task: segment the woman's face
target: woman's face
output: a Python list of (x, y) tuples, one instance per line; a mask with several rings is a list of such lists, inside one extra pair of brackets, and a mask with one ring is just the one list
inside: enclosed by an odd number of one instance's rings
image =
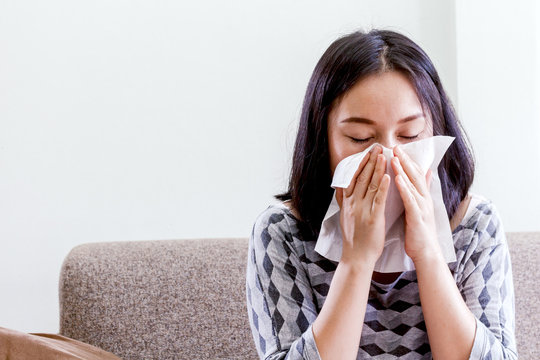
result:
[(399, 72), (389, 71), (381, 74), (370, 75), (357, 82), (343, 97), (340, 101), (334, 104), (328, 118), (328, 130), (330, 161), (332, 176), (337, 165), (341, 160), (353, 154), (361, 152), (374, 143), (379, 143), (388, 148), (392, 148), (399, 144), (404, 144), (433, 136), (432, 123), (428, 115), (424, 113), (420, 102), (413, 86), (406, 76)]

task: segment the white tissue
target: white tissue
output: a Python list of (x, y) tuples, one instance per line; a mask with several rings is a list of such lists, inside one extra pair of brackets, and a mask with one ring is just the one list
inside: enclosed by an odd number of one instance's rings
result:
[[(419, 165), (425, 175), (430, 167), (432, 171), (432, 180), (430, 191), (433, 202), (437, 236), (442, 252), (447, 263), (456, 261), (456, 257), (450, 225), (445, 205), (442, 196), (442, 191), (437, 169), (440, 162), (455, 137), (438, 135), (402, 145), (399, 146), (414, 161)], [(386, 173), (390, 175), (391, 181), (389, 186), (385, 208), (385, 243), (383, 252), (375, 265), (375, 271), (384, 273), (409, 271), (415, 269), (413, 261), (406, 253), (404, 247), (404, 221), (405, 217), (403, 201), (395, 184), (395, 175), (391, 163), (394, 151), (379, 144), (382, 148), (387, 161)], [(335, 193), (322, 223), (321, 230), (315, 246), (315, 251), (326, 258), (337, 262), (341, 259), (342, 251), (342, 237), (340, 225), (340, 210)], [(342, 160), (336, 167), (331, 185), (334, 189), (338, 187), (347, 188), (351, 182), (358, 167), (362, 160), (376, 144), (373, 144), (361, 153), (354, 154)]]

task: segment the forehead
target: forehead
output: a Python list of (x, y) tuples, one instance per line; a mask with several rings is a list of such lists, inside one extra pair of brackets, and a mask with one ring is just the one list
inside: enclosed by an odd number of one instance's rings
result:
[(396, 121), (410, 115), (423, 112), (422, 106), (412, 83), (405, 75), (400, 72), (394, 71), (383, 72), (383, 73), (370, 75), (360, 80), (340, 98), (336, 100), (332, 107), (330, 118), (333, 121), (339, 121), (348, 117), (354, 116), (368, 118), (377, 122), (384, 121)]

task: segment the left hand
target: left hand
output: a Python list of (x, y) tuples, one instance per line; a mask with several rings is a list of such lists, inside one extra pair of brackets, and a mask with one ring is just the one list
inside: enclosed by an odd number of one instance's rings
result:
[(408, 256), (412, 259), (414, 263), (423, 258), (441, 254), (441, 250), (437, 238), (433, 202), (430, 194), (431, 178), (431, 168), (424, 177), (420, 168), (408, 155), (401, 150), (400, 145), (394, 148), (394, 156), (391, 161), (394, 172), (396, 175), (395, 182), (404, 204), (405, 212), (405, 250)]

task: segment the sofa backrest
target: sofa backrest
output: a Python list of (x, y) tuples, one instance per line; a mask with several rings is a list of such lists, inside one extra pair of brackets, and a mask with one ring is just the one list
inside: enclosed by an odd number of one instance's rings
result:
[(513, 278), (515, 293), (516, 323), (516, 336), (518, 355), (519, 360), (533, 360), (540, 359), (540, 342), (538, 339), (538, 333), (540, 333), (540, 281), (538, 280), (540, 275), (540, 232), (507, 232), (507, 237), (512, 265)]
[[(60, 278), (60, 334), (100, 347), (125, 359), (255, 359), (257, 355), (248, 322), (245, 291), (245, 273), (247, 261), (248, 238), (223, 239), (166, 240), (127, 242), (92, 243), (77, 246), (67, 256), (62, 267)], [(516, 334), (520, 359), (540, 359), (540, 350), (536, 335), (540, 329), (540, 306), (537, 276), (540, 272), (540, 232), (506, 233), (511, 255), (516, 301)]]
[(248, 240), (243, 239), (212, 239), (92, 243), (77, 246), (67, 256), (62, 267), (60, 279), (60, 334), (97, 346), (126, 359), (256, 359), (257, 355), (248, 322), (245, 289), (245, 276)]

